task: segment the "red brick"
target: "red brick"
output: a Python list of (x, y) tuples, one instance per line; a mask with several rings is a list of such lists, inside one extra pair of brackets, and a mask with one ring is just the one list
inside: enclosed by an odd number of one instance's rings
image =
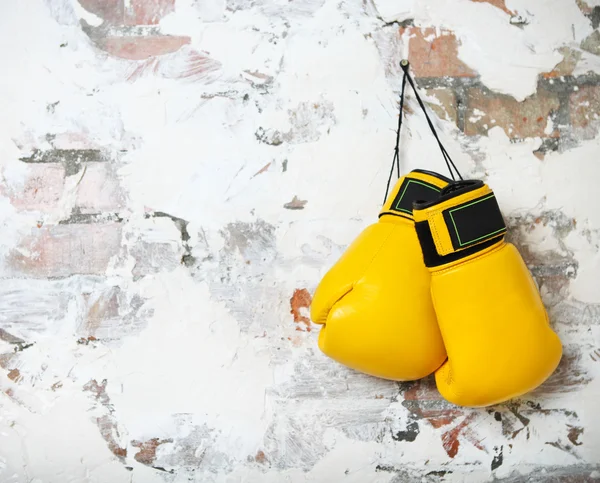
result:
[(571, 49), (567, 47), (562, 47), (557, 50), (563, 55), (563, 60), (556, 65), (551, 71), (541, 74), (546, 78), (553, 78), (565, 76), (572, 74), (577, 64), (581, 58), (582, 52)]
[(13, 193), (7, 193), (13, 205), (20, 210), (27, 211), (37, 211), (48, 213), (55, 210), (61, 198), (63, 191), (65, 179), (65, 170), (62, 164), (49, 163), (47, 164), (28, 164), (26, 167), (26, 177), (23, 187)]
[[(303, 323), (307, 326), (307, 330), (310, 331), (310, 318), (307, 316), (309, 314), (308, 310), (312, 301), (312, 297), (306, 288), (295, 289), (291, 298), (290, 299), (290, 305), (291, 309), (290, 312), (293, 316), (295, 323)], [(307, 315), (303, 315), (303, 310), (305, 310)]]
[(117, 223), (106, 224), (67, 224), (41, 227), (20, 243), (18, 249), (14, 249), (8, 257), (9, 266), (17, 273), (35, 278), (64, 277), (76, 274), (105, 274), (111, 257), (118, 254), (121, 242), (121, 226)]
[(559, 108), (559, 97), (554, 93), (541, 89), (535, 94), (521, 102), (508, 95), (486, 92), (479, 88), (473, 88), (468, 91), (467, 111), (465, 118), (465, 134), (470, 135), (486, 135), (488, 130), (496, 126), (501, 126), (509, 137), (518, 139), (530, 137), (558, 137), (559, 133), (556, 129), (548, 135), (544, 132), (547, 126), (548, 118), (551, 113)]
[(442, 434), (442, 444), (444, 449), (450, 458), (454, 458), (458, 453), (461, 443), (465, 441), (465, 440), (480, 450), (485, 452), (485, 448), (481, 444), (481, 438), (473, 431), (472, 426), (473, 421), (477, 418), (477, 412), (471, 412), (456, 426)]
[(403, 28), (399, 30), (402, 36), (408, 29), (409, 54), (408, 59), (411, 64), (411, 69), (416, 77), (472, 77), (478, 75), (470, 67), (458, 59), (458, 41), (453, 32), (445, 30), (440, 31), (438, 37), (436, 28)]
[(140, 36), (130, 37), (118, 36), (120, 37), (107, 37), (99, 42), (99, 46), (110, 54), (122, 58), (132, 60), (141, 60), (174, 52), (186, 44), (190, 44), (190, 38), (183, 36), (148, 36), (144, 37)]
[(140, 448), (140, 451), (134, 455), (134, 459), (139, 462), (143, 464), (151, 466), (154, 462), (156, 458), (156, 453), (158, 446), (166, 443), (170, 443), (174, 440), (170, 439), (159, 440), (158, 438), (153, 438), (144, 442), (135, 440), (131, 441), (131, 444), (133, 447)]
[(572, 93), (569, 100), (570, 108), (570, 118), (572, 127), (579, 131), (578, 136), (584, 139), (592, 139), (597, 134), (600, 116), (600, 86), (581, 86), (579, 90)]
[(105, 415), (96, 419), (97, 425), (103, 438), (106, 442), (111, 452), (119, 458), (125, 458), (127, 455), (127, 449), (119, 444), (120, 434), (117, 421), (113, 417), (112, 415)]
[(82, 7), (88, 11), (102, 18), (107, 24), (114, 25), (121, 25), (124, 20), (124, 0), (78, 0)]
[(428, 103), (429, 106), (440, 118), (448, 120), (456, 124), (457, 120), (457, 109), (455, 92), (451, 89), (445, 88), (435, 88), (433, 89), (429, 89), (425, 92), (430, 96), (435, 97), (439, 102), (439, 104), (432, 103)]
[(406, 390), (403, 395), (405, 402), (402, 404), (418, 419), (422, 419), (426, 420), (435, 428), (439, 428), (450, 424), (458, 418), (465, 416), (468, 410), (453, 405), (444, 400), (437, 390), (433, 377), (429, 377), (412, 383)]
[(510, 10), (506, 7), (505, 0), (470, 0), (477, 3), (488, 3), (491, 5), (500, 9), (506, 13), (510, 15), (515, 15), (515, 13)]
[(7, 373), (8, 378), (15, 382), (19, 382), (22, 378), (19, 369), (12, 369)]
[(174, 11), (175, 0), (130, 0), (130, 4), (128, 8), (125, 9), (125, 25), (153, 25), (158, 24), (161, 19), (168, 14)]

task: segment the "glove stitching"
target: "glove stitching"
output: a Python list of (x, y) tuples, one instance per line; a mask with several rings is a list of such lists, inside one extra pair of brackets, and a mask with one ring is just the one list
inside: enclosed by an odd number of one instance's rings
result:
[[(440, 238), (437, 228), (437, 223), (433, 222), (435, 223), (429, 224), (429, 225), (432, 230), (435, 246), (436, 244), (436, 250), (437, 252), (438, 246), (440, 247), (442, 246)], [(432, 213), (432, 219), (440, 213), (440, 210), (434, 210)], [(445, 253), (440, 253), (440, 255), (445, 255)]]

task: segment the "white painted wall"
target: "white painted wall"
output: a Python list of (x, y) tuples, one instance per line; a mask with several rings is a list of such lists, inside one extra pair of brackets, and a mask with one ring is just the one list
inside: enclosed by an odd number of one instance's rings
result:
[[(459, 58), (477, 72), (485, 86), (521, 100), (535, 92), (537, 75), (550, 70), (562, 59), (556, 48), (566, 45), (576, 48), (593, 30), (574, 2), (509, 2), (508, 7), (530, 20), (526, 29), (511, 26), (503, 12), (489, 4), (455, 0), (376, 2), (313, 0), (271, 2), (179, 1), (157, 28), (164, 34), (189, 36), (192, 42), (144, 74), (132, 76), (138, 64), (106, 55), (81, 29), (80, 18), (95, 26), (102, 21), (72, 0), (29, 1), (0, 5), (0, 93), (1, 233), (0, 327), (7, 333), (0, 342), (4, 363), (0, 372), (0, 482), (373, 482), (436, 481), (443, 473), (447, 481), (489, 482), (493, 458), (504, 457), (494, 476), (518, 481), (521, 473), (573, 474), (600, 479), (600, 424), (596, 412), (600, 389), (600, 254), (599, 140), (592, 137), (538, 160), (533, 154), (541, 139), (511, 142), (499, 127), (483, 137), (466, 137), (450, 121), (434, 120), (463, 174), (485, 178), (496, 192), (506, 216), (514, 220), (549, 213), (546, 224), (517, 225), (514, 236), (540, 259), (558, 254), (579, 267), (560, 292), (541, 287), (571, 362), (555, 383), (520, 401), (488, 411), (454, 408), (431, 396), (432, 402), (410, 401), (410, 390), (429, 395), (431, 381), (421, 386), (400, 385), (357, 374), (325, 358), (317, 349), (318, 327), (309, 332), (290, 315), (290, 299), (296, 289), (314, 290), (320, 278), (364, 226), (376, 220), (392, 156), (400, 74), (397, 63), (407, 49), (393, 21), (414, 18), (416, 24), (453, 30), (461, 42)], [(443, 161), (420, 114), (408, 116), (402, 136), (402, 169), (423, 168), (444, 172)], [(34, 149), (99, 149), (109, 157), (106, 163), (89, 163), (73, 175), (51, 177), (56, 167), (19, 162)], [(212, 70), (181, 79), (189, 48), (204, 52), (215, 62)], [(139, 444), (157, 438), (160, 443), (149, 465), (135, 459)], [(74, 207), (84, 214), (102, 213), (99, 224), (72, 223)], [(169, 218), (148, 215), (158, 211), (187, 221), (189, 240), (183, 243), (178, 225)], [(579, 74), (600, 69), (596, 56), (584, 52)], [(436, 410), (453, 420), (438, 426), (422, 413)], [(256, 139), (260, 127), (268, 140), (279, 135), (284, 141), (276, 147)], [(396, 436), (416, 425), (419, 433), (411, 442)], [(578, 220), (570, 231), (561, 231), (561, 215)], [(301, 211), (283, 208), (296, 197), (307, 202)], [(41, 196), (29, 189), (39, 168)], [(453, 458), (448, 449), (454, 429), (459, 447)], [(186, 253), (196, 260), (187, 267), (178, 262)], [(128, 456), (116, 457), (113, 448), (121, 448)], [(46, 228), (50, 237), (34, 242)]]

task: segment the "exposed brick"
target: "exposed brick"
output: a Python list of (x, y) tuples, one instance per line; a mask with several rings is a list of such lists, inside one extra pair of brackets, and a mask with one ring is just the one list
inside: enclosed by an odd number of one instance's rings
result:
[(120, 434), (117, 422), (112, 415), (105, 415), (96, 419), (97, 425), (103, 438), (106, 442), (111, 452), (121, 460), (127, 456), (127, 449), (119, 445)]
[(185, 36), (148, 36), (144, 37), (140, 36), (130, 37), (120, 36), (118, 37), (108, 37), (99, 41), (99, 46), (104, 50), (110, 54), (122, 58), (132, 60), (140, 60), (147, 59), (151, 57), (171, 53), (176, 51), (184, 45), (190, 43), (190, 38)]
[(63, 192), (65, 177), (65, 167), (61, 164), (31, 164), (27, 166), (26, 178), (23, 187), (14, 193), (8, 194), (13, 205), (20, 210), (33, 210), (47, 213), (53, 211), (57, 206)]
[(134, 459), (139, 462), (146, 465), (151, 466), (154, 462), (156, 458), (156, 453), (158, 446), (166, 443), (170, 443), (174, 440), (170, 439), (166, 439), (160, 440), (157, 438), (153, 438), (144, 442), (135, 440), (130, 442), (133, 447), (140, 448), (140, 451), (134, 455)]
[(99, 384), (96, 379), (92, 379), (83, 386), (83, 391), (91, 392), (95, 396), (95, 400), (104, 406), (109, 406), (110, 402), (110, 398), (106, 391), (106, 388), (108, 383), (107, 379), (103, 379), (101, 383)]
[[(310, 319), (307, 315), (308, 315), (308, 310), (313, 299), (307, 289), (303, 288), (301, 289), (295, 289), (293, 294), (290, 300), (290, 305), (291, 309), (290, 313), (293, 314), (295, 324), (296, 323), (304, 323), (307, 327), (310, 331)], [(305, 316), (303, 313), (303, 310), (307, 311)]]
[(451, 121), (456, 124), (457, 120), (457, 109), (455, 92), (451, 89), (445, 88), (435, 88), (426, 90), (427, 94), (436, 98), (440, 104), (428, 103), (429, 107), (441, 118)]
[(453, 32), (445, 30), (438, 31), (434, 28), (401, 27), (400, 36), (408, 35), (409, 49), (409, 54), (408, 58), (411, 63), (411, 69), (416, 77), (473, 77), (477, 75), (473, 70), (458, 58), (458, 41)]
[(21, 378), (20, 372), (19, 369), (13, 369), (8, 372), (8, 378), (15, 382), (18, 382)]
[(552, 71), (542, 74), (546, 78), (553, 78), (570, 75), (572, 74), (575, 68), (581, 57), (581, 52), (572, 49), (567, 47), (563, 47), (557, 50), (563, 55), (563, 60), (554, 67)]
[(109, 163), (89, 163), (84, 166), (85, 172), (82, 177), (77, 190), (75, 205), (81, 214), (86, 214), (118, 211), (123, 205), (123, 197), (116, 174), (113, 172), (112, 167)]
[(130, 0), (129, 5), (125, 10), (125, 25), (153, 25), (158, 24), (161, 19), (168, 14), (174, 11), (175, 0)]
[(470, 135), (486, 135), (488, 130), (495, 126), (501, 126), (510, 138), (545, 137), (558, 137), (559, 133), (555, 128), (550, 134), (544, 133), (548, 123), (548, 117), (559, 108), (559, 100), (557, 94), (539, 88), (536, 93), (520, 103), (511, 96), (485, 91), (480, 88), (472, 88), (468, 90), (467, 111), (465, 121), (465, 134)]
[(600, 55), (600, 33), (598, 30), (594, 30), (592, 33), (581, 42), (581, 47), (582, 49), (591, 53), (595, 55)]
[(575, 0), (576, 3), (581, 11), (586, 15), (590, 15), (592, 12), (592, 7), (588, 5), (586, 1), (582, 0)]
[(584, 139), (592, 139), (597, 134), (600, 115), (600, 86), (583, 86), (570, 95), (570, 118), (572, 127), (578, 130), (578, 136)]
[(481, 444), (480, 439), (470, 426), (473, 421), (478, 415), (475, 413), (470, 413), (458, 424), (456, 426), (442, 434), (442, 444), (444, 449), (450, 458), (454, 458), (457, 454), (460, 448), (461, 442), (467, 441), (480, 450), (485, 452), (485, 448)]
[(21, 242), (18, 249), (13, 249), (8, 258), (9, 266), (18, 273), (36, 278), (64, 277), (76, 274), (104, 274), (112, 256), (118, 253), (121, 241), (121, 226), (117, 223), (107, 223), (105, 224), (69, 224), (44, 227), (37, 229), (35, 233)]
[(255, 461), (261, 464), (263, 464), (267, 462), (267, 459), (265, 453), (261, 450), (260, 450), (256, 453), (255, 460)]
[(290, 210), (303, 210), (307, 202), (307, 200), (301, 200), (296, 196), (294, 196), (292, 200), (289, 202), (284, 204), (283, 207)]
[(467, 410), (453, 405), (444, 400), (437, 389), (432, 376), (421, 380), (406, 384), (403, 394), (404, 401), (401, 403), (411, 414), (416, 420), (426, 420), (435, 428), (439, 428), (453, 423), (456, 419), (467, 415)]
[(107, 24), (114, 25), (121, 25), (124, 20), (124, 0), (78, 0), (82, 7), (103, 19)]
[(477, 3), (488, 3), (491, 5), (500, 9), (506, 13), (510, 15), (515, 15), (515, 13), (508, 9), (506, 6), (505, 0), (470, 0)]

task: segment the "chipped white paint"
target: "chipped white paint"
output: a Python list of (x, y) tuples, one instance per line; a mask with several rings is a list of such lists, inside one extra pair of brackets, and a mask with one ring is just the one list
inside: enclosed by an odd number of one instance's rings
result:
[(484, 84), (493, 90), (509, 94), (520, 101), (535, 92), (538, 74), (551, 70), (562, 58), (556, 49), (565, 45), (578, 45), (592, 30), (590, 23), (577, 7), (575, 1), (557, 2), (529, 2), (518, 0), (506, 2), (508, 9), (518, 13), (521, 22), (526, 24), (526, 29), (512, 28), (507, 24), (509, 17), (505, 12), (485, 2), (434, 0), (424, 2), (414, 1), (400, 2), (393, 0), (380, 0), (375, 3), (381, 15), (387, 22), (412, 18), (417, 26), (437, 26), (453, 31), (459, 40), (459, 57), (469, 66), (478, 72)]
[[(388, 21), (414, 18), (417, 26), (454, 30), (461, 42), (459, 56), (489, 88), (521, 99), (534, 92), (538, 73), (551, 70), (562, 58), (556, 48), (577, 45), (592, 29), (573, 2), (508, 2), (507, 7), (528, 19), (524, 29), (510, 25), (507, 14), (487, 4), (448, 0), (362, 3), (314, 0), (286, 3), (182, 0), (157, 28), (164, 34), (190, 36), (190, 45), (165, 56), (139, 75), (137, 63), (113, 58), (95, 46), (81, 28), (80, 20), (97, 27), (99, 17), (70, 0), (37, 1), (3, 7), (0, 17), (1, 100), (0, 125), (1, 219), (0, 350), (0, 481), (10, 482), (129, 482), (434, 481), (442, 475), (449, 481), (484, 482), (494, 476), (518, 481), (519, 475), (578, 471), (589, 477), (600, 451), (600, 427), (595, 413), (600, 390), (599, 192), (598, 139), (583, 140), (575, 147), (536, 158), (541, 139), (512, 142), (498, 126), (485, 137), (467, 138), (451, 123), (434, 119), (462, 174), (485, 178), (495, 190), (520, 245), (534, 254), (545, 300), (573, 363), (524, 401), (487, 410), (461, 410), (434, 399), (429, 406), (407, 394), (420, 386), (403, 386), (354, 373), (325, 358), (316, 348), (317, 329), (309, 332), (290, 315), (290, 298), (296, 289), (312, 289), (361, 229), (376, 219), (389, 169), (397, 120), (398, 62), (405, 47)], [(421, 115), (410, 115), (402, 131), (402, 171), (418, 167), (445, 172), (444, 163)], [(52, 180), (62, 165), (24, 164), (18, 158), (49, 149), (102, 149), (110, 161), (87, 164), (48, 191), (34, 179)], [(41, 225), (57, 244), (51, 257), (65, 257), (63, 266), (40, 269), (50, 242), (32, 243)], [(194, 49), (208, 56), (207, 67), (184, 79)], [(558, 266), (562, 287), (553, 286), (542, 270)], [(76, 215), (100, 216), (91, 223), (57, 224)], [(295, 196), (308, 202), (302, 210), (283, 209)], [(581, 63), (600, 74), (596, 58), (585, 53)], [(144, 460), (142, 445), (157, 440), (156, 452)], [(74, 239), (65, 252), (58, 241), (70, 236)], [(449, 420), (436, 421), (431, 406)]]

